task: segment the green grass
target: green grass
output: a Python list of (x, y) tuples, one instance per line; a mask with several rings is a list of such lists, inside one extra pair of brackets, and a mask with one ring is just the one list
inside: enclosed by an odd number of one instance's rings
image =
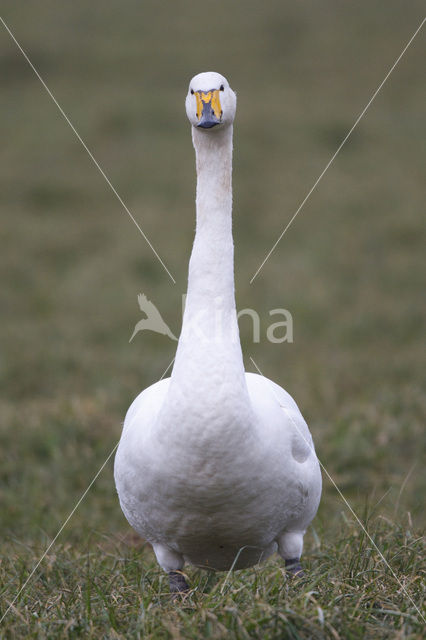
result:
[[(239, 326), (248, 370), (251, 355), (265, 375), (277, 381), (295, 397), (310, 426), (319, 457), (389, 563), (387, 567), (326, 476), (320, 511), (306, 537), (304, 581), (289, 581), (279, 560), (238, 573), (213, 575), (187, 568), (193, 591), (183, 603), (173, 601), (150, 549), (135, 540), (118, 506), (110, 461), (0, 625), (1, 638), (353, 638), (422, 638), (420, 613), (424, 591), (421, 539), (424, 523), (424, 357), (421, 349), (424, 320), (424, 181), (423, 32), (414, 42), (336, 160), (254, 282), (248, 282), (423, 17), (423, 2), (363, 3), (254, 1), (204, 5), (191, 2), (64, 3), (30, 0), (24, 4), (4, 0), (1, 13), (177, 280), (174, 286), (69, 129), (5, 30), (0, 26), (0, 54), (2, 143), (0, 149), (1, 270), (0, 383), (1, 617), (118, 440), (125, 410), (137, 393), (160, 377), (174, 356), (175, 343), (146, 331), (127, 343), (139, 316), (137, 294), (142, 291), (153, 300), (174, 332), (178, 334), (194, 225), (194, 159), (183, 103), (188, 81), (194, 73), (211, 68), (226, 74), (238, 94), (234, 181), (237, 306), (256, 308), (261, 318), (263, 340), (253, 345), (248, 318)], [(289, 308), (294, 320), (294, 344), (273, 345), (264, 340), (270, 308)]]
[[(155, 563), (151, 552), (141, 545), (132, 548), (128, 540), (117, 540), (98, 531), (87, 532), (76, 544), (60, 543), (46, 558), (33, 584), (18, 601), (10, 614), (11, 623), (4, 637), (171, 638), (385, 638), (396, 637), (397, 628), (404, 638), (420, 638), (423, 627), (414, 606), (402, 589), (408, 589), (412, 598), (419, 601), (423, 592), (419, 574), (421, 545), (408, 524), (399, 526), (384, 519), (369, 523), (370, 532), (386, 558), (402, 581), (399, 585), (392, 574), (377, 557), (372, 544), (354, 523), (341, 515), (338, 525), (339, 531), (329, 543), (309, 540), (306, 566), (308, 576), (302, 580), (288, 579), (281, 562), (273, 561), (266, 566), (237, 572), (231, 575), (206, 573), (200, 570), (187, 570), (193, 588), (189, 595), (173, 599), (168, 592), (168, 580)], [(16, 544), (3, 569), (6, 579), (16, 584), (22, 583), (28, 566), (36, 560), (35, 553)], [(327, 538), (326, 530), (317, 533)]]

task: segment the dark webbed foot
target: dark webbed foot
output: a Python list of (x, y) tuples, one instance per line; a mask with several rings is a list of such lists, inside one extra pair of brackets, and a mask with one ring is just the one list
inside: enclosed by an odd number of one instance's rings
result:
[(302, 567), (300, 562), (300, 558), (294, 558), (290, 559), (285, 559), (285, 564), (287, 571), (291, 576), (300, 578), (305, 576), (303, 575), (305, 575)]
[(189, 586), (186, 581), (182, 573), (174, 571), (167, 572), (169, 576), (170, 592), (173, 593), (185, 593), (189, 591)]

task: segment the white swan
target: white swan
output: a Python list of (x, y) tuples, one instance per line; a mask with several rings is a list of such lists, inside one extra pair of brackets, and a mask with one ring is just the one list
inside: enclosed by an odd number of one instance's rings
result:
[(188, 292), (181, 333), (171, 377), (146, 388), (134, 401), (128, 411), (115, 461), (115, 481), (122, 509), (131, 526), (152, 544), (159, 564), (169, 574), (171, 591), (186, 591), (188, 587), (181, 572), (185, 561), (198, 566), (221, 570), (251, 566), (278, 550), (290, 571), (299, 572), (304, 533), (317, 511), (321, 493), (321, 473), (309, 430), (296, 404), (289, 394), (273, 382), (259, 375), (244, 372), (234, 298), (233, 245), (231, 225), (232, 197), (232, 139), (236, 97), (224, 76), (210, 72), (197, 75), (191, 81), (186, 101), (186, 111), (191, 124), (197, 171), (196, 232), (189, 268)]

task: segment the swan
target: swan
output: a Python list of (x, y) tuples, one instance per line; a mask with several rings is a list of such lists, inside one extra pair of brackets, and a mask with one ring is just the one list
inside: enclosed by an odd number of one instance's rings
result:
[(234, 291), (232, 217), (232, 155), (233, 123), (236, 110), (236, 96), (225, 77), (212, 71), (196, 75), (191, 81), (186, 99), (186, 112), (191, 125), (197, 172), (196, 205), (196, 231), (189, 267), (187, 296), (181, 331), (171, 376), (154, 384), (138, 395), (127, 412), (115, 460), (114, 475), (121, 508), (130, 525), (152, 545), (159, 565), (168, 573), (171, 592), (186, 592), (189, 588), (182, 571), (185, 562), (208, 569), (227, 570), (253, 566), (278, 550), (290, 574), (302, 574), (300, 561), (305, 531), (316, 514), (321, 494), (321, 474), (310, 432), (294, 400), (284, 389), (261, 375), (245, 373), (238, 329)]

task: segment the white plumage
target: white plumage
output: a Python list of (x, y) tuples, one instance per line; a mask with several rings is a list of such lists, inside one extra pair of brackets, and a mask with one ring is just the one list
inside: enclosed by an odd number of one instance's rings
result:
[(176, 582), (176, 576), (186, 561), (201, 567), (223, 570), (250, 566), (264, 559), (277, 549), (284, 559), (298, 569), (305, 531), (317, 511), (321, 493), (321, 473), (309, 430), (296, 404), (289, 394), (273, 382), (259, 375), (244, 372), (237, 322), (234, 292), (232, 224), (232, 134), (237, 98), (223, 75), (210, 72), (197, 75), (191, 81), (186, 101), (187, 114), (191, 123), (197, 170), (197, 227), (189, 268), (188, 292), (181, 333), (171, 377), (154, 384), (139, 395), (128, 410), (115, 462), (115, 480), (122, 509), (131, 526), (152, 544), (159, 563), (171, 576), (172, 591), (188, 588), (183, 578)]

